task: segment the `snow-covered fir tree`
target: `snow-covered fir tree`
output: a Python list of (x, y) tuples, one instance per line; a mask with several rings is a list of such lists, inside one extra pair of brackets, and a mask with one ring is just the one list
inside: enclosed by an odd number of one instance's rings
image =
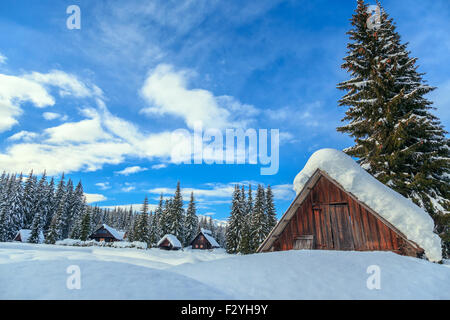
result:
[(55, 201), (54, 195), (55, 191), (55, 187), (54, 178), (52, 177), (49, 183), (48, 183), (44, 197), (46, 197), (44, 201), (48, 207), (47, 208), (45, 216), (43, 218), (43, 230), (44, 234), (46, 234), (50, 225), (54, 212), (54, 207), (53, 205)]
[(63, 201), (59, 201), (59, 205), (53, 217), (50, 225), (49, 230), (45, 238), (45, 243), (49, 244), (53, 244), (57, 241), (61, 239), (62, 239), (62, 231), (63, 225), (62, 218), (64, 214), (65, 208), (64, 202)]
[(22, 196), (22, 201), (21, 205), (23, 212), (23, 228), (28, 229), (30, 228), (32, 223), (34, 214), (33, 210), (36, 202), (36, 178), (33, 174), (33, 169), (26, 180)]
[(92, 211), (91, 207), (85, 206), (81, 221), (80, 228), (80, 234), (79, 239), (83, 241), (86, 241), (91, 233), (92, 232), (91, 227), (91, 211)]
[(157, 240), (158, 241), (164, 236), (163, 232), (162, 223), (164, 222), (163, 215), (163, 210), (164, 204), (163, 195), (161, 192), (158, 205), (155, 210), (155, 222), (156, 226), (155, 233), (155, 237)]
[(11, 236), (9, 232), (9, 224), (8, 220), (9, 218), (6, 212), (6, 208), (4, 206), (0, 206), (0, 242), (5, 242), (11, 239)]
[(62, 230), (61, 229), (62, 234), (61, 235), (62, 239), (68, 238), (72, 220), (72, 209), (74, 202), (74, 194), (73, 181), (69, 178), (67, 183), (66, 185), (64, 198), (62, 200), (64, 207), (64, 209), (63, 214), (61, 218)]
[(239, 253), (239, 245), (241, 237), (241, 232), (244, 219), (244, 214), (242, 204), (241, 195), (241, 191), (238, 185), (236, 185), (232, 197), (232, 202), (231, 211), (230, 215), (228, 219), (228, 225), (226, 233), (226, 241), (227, 245), (226, 249), (228, 253)]
[(43, 212), (41, 211), (37, 211), (34, 215), (32, 224), (31, 229), (30, 236), (28, 240), (29, 243), (39, 243), (40, 241), (40, 236), (42, 229), (42, 220)]
[(259, 246), (265, 239), (268, 233), (267, 231), (268, 219), (265, 210), (265, 193), (264, 188), (260, 185), (258, 185), (254, 204), (253, 209), (250, 220), (251, 222), (251, 238), (250, 243), (251, 251), (255, 253)]
[(180, 182), (178, 182), (174, 196), (170, 207), (169, 214), (167, 217), (167, 221), (168, 233), (175, 235), (183, 244), (184, 242), (184, 235), (185, 237), (184, 228), (184, 216), (183, 201), (180, 186)]
[(253, 208), (253, 201), (251, 185), (250, 183), (248, 193), (248, 197), (246, 200), (245, 192), (245, 188), (246, 187), (242, 186), (240, 198), (241, 207), (243, 208), (243, 213), (241, 229), (239, 243), (238, 248), (238, 252), (242, 254), (247, 254), (252, 253), (251, 240), (251, 215)]
[(446, 133), (439, 120), (431, 113), (432, 102), (425, 98), (426, 94), (434, 90), (423, 78), (424, 74), (417, 71), (417, 58), (411, 58), (406, 44), (402, 43), (393, 21), (382, 7), (376, 24), (368, 23), (370, 16), (367, 6), (363, 0), (359, 0), (352, 22), (353, 29), (348, 32), (351, 41), (348, 45), (349, 52), (342, 67), (351, 73), (351, 79), (338, 84), (338, 88), (348, 91), (339, 102), (341, 106), (348, 106), (344, 120), (348, 123), (336, 130), (350, 134), (355, 139), (355, 145), (345, 150), (350, 155), (359, 158), (360, 165), (379, 180), (410, 199), (423, 208), (433, 217), (444, 241), (444, 246), (447, 251), (450, 245), (446, 240), (448, 227), (440, 223), (446, 223), (442, 216), (450, 211), (450, 155), (449, 140), (445, 137)]
[(193, 192), (191, 192), (191, 194), (189, 204), (186, 212), (185, 225), (185, 241), (184, 246), (189, 245), (196, 235), (197, 235), (199, 222), (196, 212), (196, 208), (194, 196)]
[(135, 225), (134, 236), (133, 234), (134, 241), (138, 241), (147, 243), (148, 246), (151, 246), (150, 238), (149, 221), (149, 211), (148, 198), (149, 197), (145, 196), (141, 211), (138, 217), (136, 218)]
[(266, 233), (268, 234), (274, 228), (277, 223), (276, 212), (274, 202), (274, 198), (272, 190), (270, 186), (271, 185), (268, 185), (265, 192), (266, 199), (265, 204), (266, 205), (265, 210), (267, 217), (267, 224)]
[(149, 219), (149, 242), (150, 242), (152, 246), (156, 244), (159, 240), (159, 239), (157, 236), (157, 223), (156, 214), (150, 212)]
[(81, 181), (80, 180), (75, 189), (75, 190), (70, 198), (68, 205), (68, 215), (70, 219), (69, 226), (69, 230), (71, 238), (76, 239), (80, 237), (81, 224), (82, 216), (85, 211), (84, 206), (85, 208), (85, 198)]

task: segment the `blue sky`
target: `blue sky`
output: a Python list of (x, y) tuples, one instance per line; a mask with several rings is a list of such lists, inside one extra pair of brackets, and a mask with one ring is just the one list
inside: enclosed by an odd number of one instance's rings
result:
[[(199, 214), (211, 214), (219, 220), (228, 217), (233, 183), (271, 184), (275, 190), (277, 211), (281, 215), (295, 196), (291, 184), (314, 150), (326, 147), (341, 149), (351, 145), (351, 139), (335, 131), (345, 110), (336, 105), (342, 93), (334, 87), (349, 76), (340, 68), (346, 49), (349, 20), (356, 6), (356, 0), (334, 1), (212, 1), (37, 1), (5, 0), (0, 3), (0, 168), (13, 172), (45, 169), (57, 178), (63, 170), (74, 181), (81, 179), (90, 202), (103, 206), (140, 204), (146, 193), (154, 205), (161, 191), (170, 196), (179, 179), (187, 195), (192, 189), (197, 196)], [(431, 85), (439, 87), (428, 97), (435, 102), (436, 111), (447, 131), (450, 123), (450, 65), (447, 60), (450, 55), (450, 5), (448, 1), (386, 0), (381, 2), (396, 22), (403, 41), (408, 42), (412, 55), (419, 58), (420, 70)], [(197, 119), (214, 128), (238, 127), (260, 129), (280, 129), (280, 168), (276, 175), (260, 175), (261, 164), (230, 165), (208, 164), (176, 164), (169, 158), (171, 133), (177, 129), (191, 129)], [(68, 30), (66, 8), (74, 3), (81, 8), (81, 30)]]

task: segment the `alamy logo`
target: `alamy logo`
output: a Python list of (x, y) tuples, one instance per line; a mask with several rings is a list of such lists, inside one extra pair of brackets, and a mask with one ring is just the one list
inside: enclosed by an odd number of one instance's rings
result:
[(171, 161), (175, 163), (192, 164), (225, 164), (229, 165), (236, 164), (261, 164), (260, 175), (276, 175), (279, 169), (279, 129), (261, 129), (257, 130), (252, 128), (245, 129), (226, 129), (223, 131), (217, 128), (208, 128), (203, 131), (202, 122), (197, 122), (194, 126), (193, 133), (185, 129), (181, 129), (175, 130), (172, 134), (172, 138)]
[(81, 11), (79, 6), (75, 5), (71, 5), (67, 7), (66, 12), (66, 13), (71, 15), (66, 19), (66, 25), (69, 30), (77, 29), (81, 29)]
[(81, 288), (81, 271), (79, 266), (77, 265), (71, 265), (67, 267), (66, 272), (66, 273), (70, 275), (67, 279), (66, 281), (66, 285), (67, 289), (72, 290), (77, 289), (75, 290), (80, 290)]
[(381, 270), (379, 266), (377, 265), (371, 265), (366, 269), (367, 274), (370, 274), (366, 282), (366, 285), (369, 290), (375, 290), (373, 289), (380, 290), (381, 288)]
[(367, 24), (367, 28), (372, 30), (375, 29), (379, 28), (381, 25), (381, 10), (379, 6), (377, 5), (370, 5), (367, 10), (367, 12), (369, 15), (369, 17), (366, 22)]

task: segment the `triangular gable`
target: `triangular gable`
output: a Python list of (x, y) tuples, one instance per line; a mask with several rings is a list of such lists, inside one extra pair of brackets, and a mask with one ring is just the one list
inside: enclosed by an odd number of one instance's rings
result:
[(205, 229), (201, 229), (201, 230), (197, 235), (191, 242), (190, 245), (191, 245), (197, 240), (200, 235), (203, 235), (205, 239), (209, 242), (212, 247), (215, 247), (220, 248), (220, 246), (216, 240), (212, 237), (212, 235), (204, 231), (210, 231)]
[(166, 234), (158, 241), (157, 246), (159, 246), (166, 240), (175, 248), (180, 248), (182, 247), (181, 243), (175, 235), (170, 234)]
[(115, 229), (105, 224), (103, 224), (93, 232), (90, 237), (94, 236), (98, 231), (102, 229), (106, 230), (109, 235), (117, 240), (123, 240), (123, 238), (119, 232)]
[(257, 252), (267, 251), (274, 243), (276, 239), (280, 236), (291, 219), (321, 177), (323, 177), (329, 181), (338, 188), (348, 195), (355, 201), (377, 218), (409, 244), (415, 248), (421, 249), (417, 244), (407, 238), (403, 233), (381, 216), (351, 193), (346, 190), (336, 181), (325, 172), (319, 169), (318, 168), (305, 184), (303, 188), (298, 194), (290, 206), (286, 211), (275, 227), (271, 231), (267, 237), (257, 250)]

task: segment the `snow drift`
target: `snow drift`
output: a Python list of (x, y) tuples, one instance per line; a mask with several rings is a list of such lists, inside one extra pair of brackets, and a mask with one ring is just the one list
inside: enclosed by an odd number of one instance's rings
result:
[[(402, 256), (389, 252), (354, 252), (350, 251), (298, 250), (247, 255), (229, 255), (222, 249), (209, 251), (203, 250), (166, 251), (154, 248), (146, 250), (100, 247), (72, 247), (40, 244), (0, 243), (0, 299), (219, 299), (223, 300), (238, 299), (450, 299), (450, 266), (436, 264), (420, 259)], [(80, 267), (81, 285), (80, 290), (69, 290), (66, 285), (69, 275), (66, 270), (73, 265)], [(368, 289), (367, 282), (371, 275), (367, 270), (374, 265), (378, 267), (380, 274), (380, 289)]]
[(397, 228), (410, 240), (416, 243), (425, 250), (425, 254), (428, 259), (432, 261), (438, 261), (442, 260), (441, 248), (441, 241), (438, 235), (433, 232), (434, 227), (434, 223), (431, 217), (422, 209), (409, 200), (377, 180), (357, 164), (351, 157), (340, 151), (333, 149), (321, 149), (312, 155), (303, 169), (296, 177), (294, 181), (294, 188), (297, 193), (300, 193), (306, 183), (318, 168), (325, 172), (332, 178), (338, 182), (345, 190), (351, 193), (373, 210), (379, 214)]

